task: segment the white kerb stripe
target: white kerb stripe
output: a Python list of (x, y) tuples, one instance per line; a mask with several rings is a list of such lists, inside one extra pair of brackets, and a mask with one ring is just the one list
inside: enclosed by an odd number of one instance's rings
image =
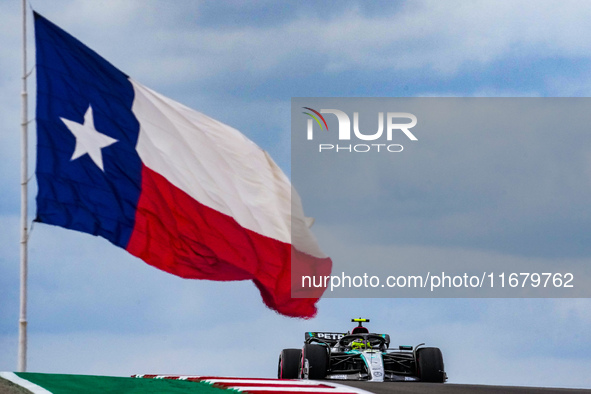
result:
[(0, 372), (0, 377), (1, 377), (14, 383), (17, 385), (22, 387), (28, 390), (34, 394), (52, 394), (51, 392), (29, 381), (18, 376), (12, 372)]
[(214, 384), (220, 383), (225, 384), (259, 384), (282, 385), (292, 385), (297, 384), (303, 386), (325, 384), (329, 384), (325, 382), (314, 381), (308, 380), (286, 380), (264, 379), (242, 379), (220, 378), (215, 378), (211, 379), (206, 379), (202, 381)]
[[(235, 129), (164, 96), (130, 79), (135, 93), (132, 110), (141, 125), (136, 149), (144, 165), (161, 175), (174, 185), (202, 204), (217, 211), (232, 217), (243, 227), (270, 238), (292, 245), (300, 251), (316, 257), (325, 257), (307, 226), (299, 196), (292, 189), (290, 181), (267, 153)], [(292, 197), (293, 201), (293, 219), (292, 214)]]
[[(247, 391), (251, 392), (258, 391), (283, 391), (306, 392), (314, 393), (315, 392), (326, 392), (318, 390), (327, 390), (326, 393), (374, 394), (370, 392), (359, 388), (337, 383), (333, 381), (322, 380), (324, 381), (294, 379), (290, 380), (266, 379), (257, 378), (249, 379), (239, 378), (241, 379), (216, 377), (203, 379), (201, 381), (213, 384), (220, 383), (229, 385), (225, 388), (231, 388), (238, 391)], [(153, 378), (176, 378), (180, 380), (193, 379), (201, 379), (202, 377), (198, 375), (184, 375), (180, 376), (164, 375), (158, 375)], [(244, 386), (240, 387), (232, 387), (231, 383), (246, 384), (244, 383), (268, 384), (276, 387), (266, 387), (256, 386), (248, 387)], [(294, 384), (302, 386), (293, 388), (285, 387), (280, 387), (280, 385), (294, 385)], [(331, 388), (327, 388), (309, 387), (321, 385), (331, 386)], [(136, 377), (142, 377), (146, 375), (133, 375)]]
[(335, 388), (329, 387), (325, 388), (309, 387), (304, 386), (300, 387), (276, 387), (253, 386), (251, 387), (245, 386), (243, 387), (231, 387), (233, 390), (251, 392), (261, 392), (259, 391), (272, 392), (276, 391), (285, 392), (298, 392), (321, 393), (352, 393), (355, 391), (344, 388)]

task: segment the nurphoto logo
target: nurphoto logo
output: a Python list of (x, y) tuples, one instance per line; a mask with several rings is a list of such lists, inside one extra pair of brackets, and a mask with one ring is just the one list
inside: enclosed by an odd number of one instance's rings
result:
[[(336, 116), (338, 123), (338, 141), (351, 141), (352, 138), (350, 117), (343, 111), (335, 109), (321, 109), (318, 111), (309, 107), (302, 107), (310, 112), (302, 112), (310, 117), (307, 121), (307, 140), (313, 140), (315, 123), (321, 131), (329, 131), (328, 125), (325, 118), (322, 114), (332, 114)], [(392, 141), (394, 133), (401, 132), (412, 141), (418, 140), (414, 134), (409, 130), (417, 125), (417, 117), (411, 113), (399, 112), (387, 112), (386, 117), (386, 142)], [(372, 151), (397, 153), (402, 151), (404, 147), (400, 144), (376, 143), (344, 144), (334, 144), (322, 143), (318, 145), (319, 152), (360, 152), (360, 153)], [(378, 112), (378, 131), (371, 133), (362, 133), (359, 126), (359, 112), (353, 112), (353, 133), (355, 139), (365, 141), (376, 141), (382, 138), (384, 131), (384, 112)], [(401, 124), (400, 120), (408, 120)]]

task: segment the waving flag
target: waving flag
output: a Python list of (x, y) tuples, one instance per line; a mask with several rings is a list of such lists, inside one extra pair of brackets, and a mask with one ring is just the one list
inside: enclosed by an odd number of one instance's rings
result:
[(316, 313), (315, 304), (325, 289), (300, 289), (301, 275), (329, 275), (332, 262), (322, 253), (307, 226), (299, 198), (287, 178), (265, 151), (234, 129), (153, 91), (127, 76), (90, 49), (39, 14), (35, 14), (35, 28), (37, 69), (37, 162), (36, 173), (39, 189), (37, 199), (37, 221), (101, 236), (151, 265), (180, 277), (223, 281), (252, 279), (260, 291), (266, 305), (287, 316), (310, 317)]

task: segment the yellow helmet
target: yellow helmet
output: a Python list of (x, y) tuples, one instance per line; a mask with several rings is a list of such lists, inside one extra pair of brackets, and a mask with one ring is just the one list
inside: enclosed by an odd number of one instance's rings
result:
[(365, 349), (370, 347), (368, 343), (363, 339), (355, 339), (355, 340), (351, 342), (351, 349), (354, 350)]

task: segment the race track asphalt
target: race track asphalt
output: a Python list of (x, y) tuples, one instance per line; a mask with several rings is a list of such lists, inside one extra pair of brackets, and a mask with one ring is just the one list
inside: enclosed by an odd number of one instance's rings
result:
[(576, 394), (591, 393), (591, 389), (574, 389), (552, 388), (516, 387), (502, 386), (472, 385), (450, 384), (443, 384), (410, 382), (406, 383), (400, 382), (385, 382), (381, 383), (361, 382), (347, 382), (339, 381), (339, 383), (362, 389), (377, 394), (462, 394), (532, 394), (536, 393), (545, 394)]
[(16, 385), (11, 382), (0, 377), (0, 394), (30, 394), (30, 391), (27, 390)]

